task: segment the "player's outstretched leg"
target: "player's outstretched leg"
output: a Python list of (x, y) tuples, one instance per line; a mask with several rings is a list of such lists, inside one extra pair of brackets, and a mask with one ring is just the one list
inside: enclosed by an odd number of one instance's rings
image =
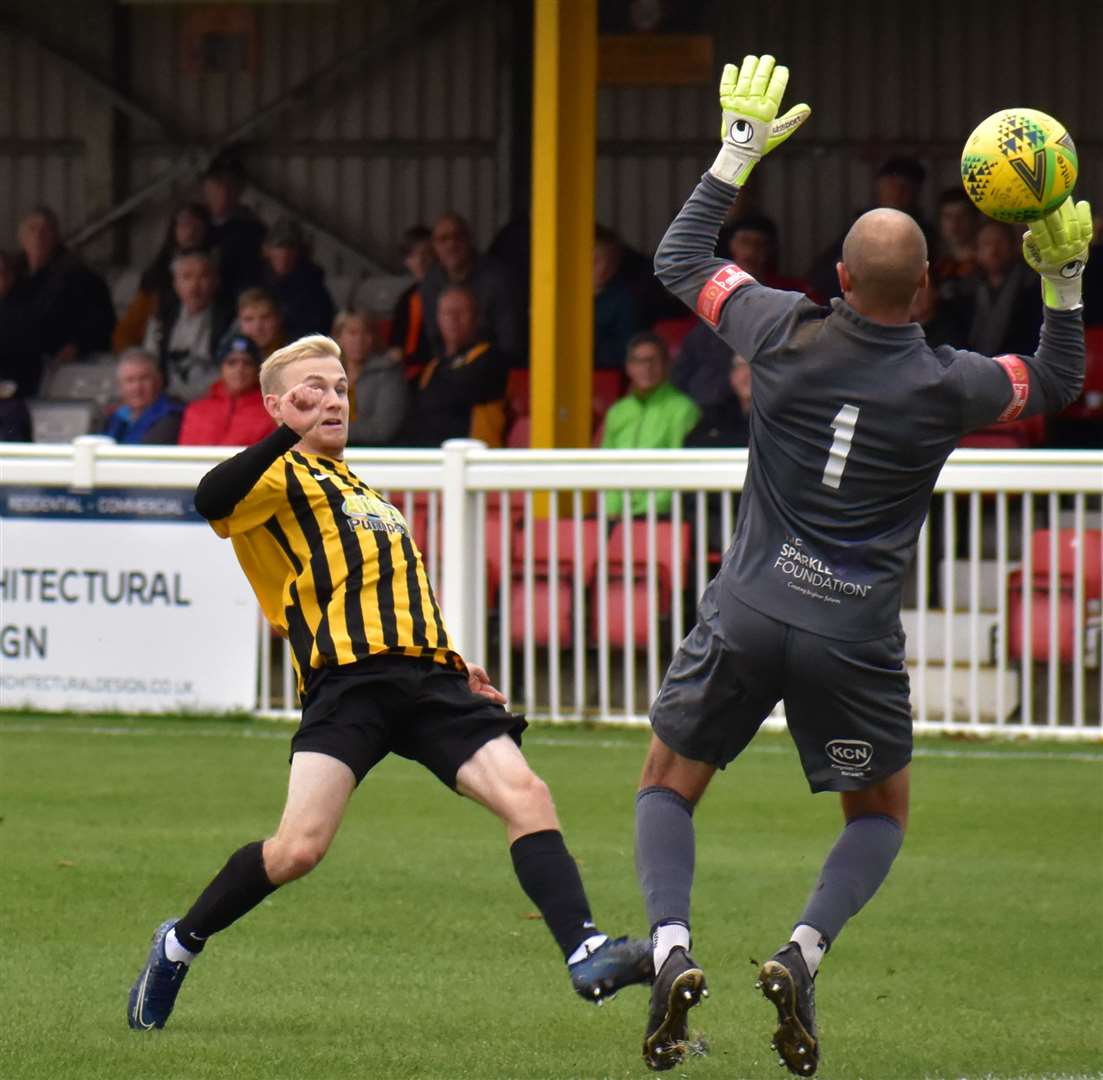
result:
[(689, 1043), (687, 1012), (708, 994), (704, 973), (690, 956), (690, 899), (695, 863), (695, 836), (692, 817), (694, 807), (715, 771), (714, 766), (684, 758), (653, 736), (636, 801), (636, 866), (647, 914), (652, 927), (653, 961), (656, 973), (644, 1035), (643, 1058), (650, 1068), (661, 1071), (675, 1066), (683, 1059)]
[(484, 744), (457, 770), (456, 790), (486, 806), (506, 824), (514, 869), (521, 886), (540, 912), (565, 957), (573, 988), (586, 1001), (601, 1004), (627, 985), (650, 982), (653, 976), (650, 942), (625, 937), (610, 939), (596, 928), (576, 863), (566, 847), (548, 787), (532, 771), (512, 738), (502, 735)]
[(790, 940), (761, 967), (756, 985), (777, 1009), (778, 1025), (771, 1040), (782, 1061), (796, 1076), (813, 1076), (823, 1051), (816, 1029), (814, 985), (820, 962), (845, 925), (871, 899), (886, 878), (902, 845), (908, 810), (909, 768), (904, 769), (866, 788), (841, 794), (846, 826), (830, 852)]
[(202, 951), (209, 937), (233, 924), (281, 885), (306, 874), (319, 863), (333, 838), (356, 780), (349, 766), (322, 753), (300, 752), (293, 755), (286, 806), (276, 835), (265, 842), (252, 842), (234, 853), (181, 920), (167, 920), (156, 930), (147, 960), (130, 991), (128, 1002), (128, 1024), (137, 1031), (164, 1027), (192, 961)]

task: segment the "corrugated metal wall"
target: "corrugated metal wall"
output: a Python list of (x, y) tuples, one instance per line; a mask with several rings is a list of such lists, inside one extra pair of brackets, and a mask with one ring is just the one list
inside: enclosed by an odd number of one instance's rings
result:
[[(964, 137), (978, 120), (1003, 104), (1029, 103), (1060, 116), (1083, 151), (1081, 191), (1103, 201), (1099, 160), (1103, 150), (1103, 2), (1070, 0), (1046, 9), (1043, 28), (1027, 0), (929, 0), (915, 5), (863, 0), (832, 6), (807, 0), (775, 0), (771, 5), (709, 5), (717, 65), (749, 51), (774, 51), (794, 72), (788, 102), (806, 99), (815, 109), (811, 122), (758, 172), (745, 198), (780, 222), (785, 266), (799, 272), (869, 199), (872, 169), (891, 152), (915, 152), (930, 169), (926, 195), (931, 212), (939, 189), (957, 182), (956, 161)], [(296, 106), (247, 136), (242, 156), (268, 190), (307, 210), (354, 247), (393, 265), (394, 244), (403, 227), (454, 207), (471, 219), (480, 242), (485, 244), (509, 215), (509, 67), (528, 63), (531, 42), (513, 40), (513, 0), (472, 0), (435, 25), (376, 58), (317, 107)], [(190, 8), (171, 4), (128, 6), (130, 83), (134, 96), (192, 143), (211, 140), (349, 50), (377, 39), (387, 25), (412, 18), (418, 9), (398, 0), (252, 6), (259, 51), (254, 75), (199, 75), (184, 70), (181, 39)], [(44, 50), (0, 22), (0, 236), (11, 245), (19, 213), (37, 201), (54, 204), (69, 230), (101, 212), (110, 204), (112, 115), (104, 100)], [(618, 228), (633, 245), (649, 251), (715, 151), (718, 112), (712, 83), (686, 87), (601, 87), (598, 102), (597, 218)], [(126, 66), (111, 63), (115, 10), (109, 0), (84, 0), (68, 20), (47, 21), (31, 0), (5, 0), (5, 9), (15, 11), (109, 76)], [(146, 123), (129, 122), (127, 191), (139, 189), (178, 160), (163, 134)], [(194, 188), (169, 186), (128, 219), (131, 262), (145, 263), (160, 240), (170, 205)], [(333, 274), (358, 271), (357, 261), (319, 240), (318, 254)], [(111, 247), (103, 240), (88, 247), (92, 258), (105, 259)], [(266, 217), (278, 210), (253, 197)], [(1054, 62), (1035, 59), (1045, 49), (1053, 49)]]
[[(402, 228), (455, 208), (470, 218), (478, 240), (487, 243), (500, 223), (499, 25), (494, 2), (471, 4), (432, 33), (416, 35), (385, 56), (370, 57), (357, 74), (313, 107), (294, 106), (248, 136), (240, 155), (265, 188), (307, 211), (350, 243), (383, 262), (393, 261), (395, 243)], [(389, 27), (400, 25), (407, 5), (393, 2), (305, 6), (280, 4), (254, 7), (259, 55), (255, 75), (190, 75), (182, 72), (178, 52), (188, 10), (171, 7), (139, 7), (132, 10), (134, 90), (162, 115), (174, 116), (182, 133), (191, 139), (212, 141), (346, 52), (375, 42)], [(172, 156), (153, 132), (142, 132), (134, 142), (133, 181), (139, 186), (171, 166)], [(146, 215), (135, 237), (136, 252), (149, 252), (159, 240), (161, 216)], [(319, 240), (319, 255), (342, 261)]]
[[(0, 246), (14, 248), (17, 224), (21, 216), (35, 204), (47, 204), (56, 210), (65, 229), (80, 223), (89, 214), (106, 208), (111, 198), (102, 155), (109, 150), (108, 113), (100, 99), (88, 95), (85, 83), (55, 57), (24, 34), (13, 31), (11, 25), (42, 26), (41, 5), (25, 0), (7, 0), (0, 11), (5, 23), (0, 23)], [(110, 70), (111, 20), (110, 4), (92, 1), (77, 19), (60, 19), (48, 28), (48, 37), (70, 54), (102, 71)]]
[[(914, 153), (929, 170), (924, 200), (933, 219), (938, 191), (958, 183), (958, 160), (964, 139), (979, 120), (1001, 107), (1028, 104), (1061, 118), (1081, 149), (1081, 195), (1103, 204), (1103, 1), (1077, 0), (1047, 6), (1043, 15), (1027, 0), (926, 0), (918, 4), (863, 0), (831, 5), (813, 0), (775, 0), (770, 5), (718, 4), (713, 7), (714, 57), (718, 68), (725, 61), (739, 62), (746, 52), (772, 53), (792, 69), (786, 106), (805, 100), (814, 108), (810, 121), (755, 174), (744, 198), (780, 223), (784, 266), (797, 273), (845, 227), (853, 214), (869, 205), (872, 175), (878, 163), (893, 153)], [(598, 216), (643, 249), (652, 250), (671, 218), (715, 153), (719, 116), (714, 85), (699, 87), (602, 87), (599, 94)]]

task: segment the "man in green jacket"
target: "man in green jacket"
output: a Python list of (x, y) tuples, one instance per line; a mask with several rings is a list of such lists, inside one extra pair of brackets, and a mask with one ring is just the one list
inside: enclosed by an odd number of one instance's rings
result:
[[(628, 343), (625, 366), (629, 384), (629, 393), (613, 405), (606, 415), (602, 443), (602, 449), (681, 449), (685, 438), (700, 418), (700, 412), (693, 400), (671, 385), (667, 379), (670, 363), (669, 351), (663, 339), (649, 331), (634, 336)], [(631, 512), (633, 516), (646, 514), (648, 492), (638, 491), (631, 495)], [(623, 495), (617, 491), (606, 495), (606, 509), (614, 517), (622, 513)], [(656, 513), (669, 514), (672, 502), (672, 491), (658, 491), (655, 500)]]

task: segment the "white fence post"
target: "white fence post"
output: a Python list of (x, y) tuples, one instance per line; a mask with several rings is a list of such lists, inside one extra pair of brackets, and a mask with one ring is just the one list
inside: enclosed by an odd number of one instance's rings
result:
[(440, 597), (443, 617), (456, 648), (466, 660), (483, 665), (486, 659), (481, 654), (481, 635), (477, 624), (478, 606), (475, 601), (476, 576), (473, 570), (473, 560), (483, 555), (476, 551), (476, 495), (467, 489), (467, 456), (472, 449), (485, 449), (485, 444), (478, 440), (455, 439), (446, 441), (442, 447), (444, 458), (442, 504)]
[(73, 439), (73, 469), (71, 486), (74, 491), (93, 491), (96, 485), (96, 457), (98, 449), (103, 446), (115, 445), (114, 439), (100, 435), (84, 435)]

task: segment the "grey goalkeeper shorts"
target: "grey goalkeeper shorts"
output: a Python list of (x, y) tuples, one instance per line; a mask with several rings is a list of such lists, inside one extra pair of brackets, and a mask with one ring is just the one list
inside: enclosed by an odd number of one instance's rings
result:
[(696, 626), (678, 648), (651, 710), (651, 725), (662, 742), (681, 755), (723, 768), (744, 750), (778, 701), (783, 701), (789, 729), (812, 791), (856, 791), (887, 778), (911, 761), (912, 723), (902, 629), (872, 641), (854, 642), (831, 639), (781, 623), (741, 603), (715, 578), (701, 599)]

